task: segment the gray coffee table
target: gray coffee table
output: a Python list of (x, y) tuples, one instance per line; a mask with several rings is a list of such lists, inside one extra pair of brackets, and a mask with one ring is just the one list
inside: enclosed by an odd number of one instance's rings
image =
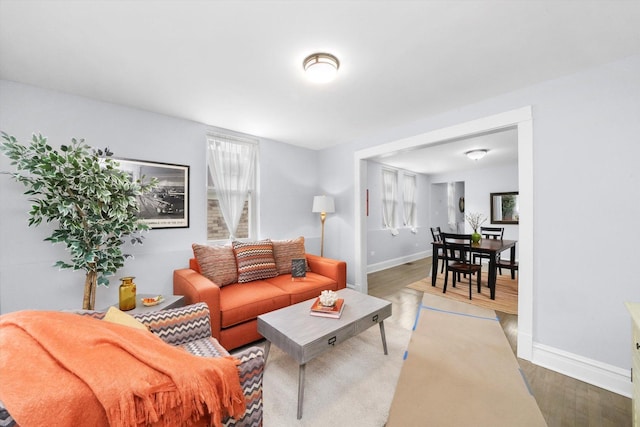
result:
[(337, 319), (312, 316), (309, 312), (315, 298), (259, 316), (257, 326), (258, 332), (266, 338), (264, 357), (266, 363), (272, 342), (299, 363), (299, 370), (297, 419), (301, 419), (304, 390), (305, 371), (306, 363), (338, 344), (356, 335), (374, 325), (379, 324), (384, 353), (388, 354), (383, 320), (391, 316), (392, 310), (390, 302), (349, 289), (343, 289), (338, 292), (340, 298), (344, 298), (345, 304), (341, 317)]

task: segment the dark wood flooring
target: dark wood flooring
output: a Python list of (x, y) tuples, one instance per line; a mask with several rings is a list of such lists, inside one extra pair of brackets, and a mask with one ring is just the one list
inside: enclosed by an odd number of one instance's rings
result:
[[(526, 376), (535, 397), (549, 427), (591, 426), (596, 427), (620, 427), (631, 426), (631, 399), (535, 365), (518, 357), (518, 361)], [(419, 305), (422, 300), (423, 292), (407, 288), (406, 286), (425, 277), (430, 269), (430, 258), (425, 259), (374, 273), (368, 275), (369, 294), (392, 301), (393, 316), (384, 322), (391, 322), (408, 329), (412, 328)], [(515, 355), (517, 342), (517, 315), (496, 312)]]

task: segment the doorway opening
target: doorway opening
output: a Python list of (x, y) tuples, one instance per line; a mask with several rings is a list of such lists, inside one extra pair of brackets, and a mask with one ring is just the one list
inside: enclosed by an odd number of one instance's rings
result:
[(529, 106), (513, 110), (425, 133), (417, 137), (400, 140), (358, 151), (354, 155), (355, 188), (355, 286), (365, 293), (368, 291), (367, 279), (366, 252), (367, 248), (366, 211), (367, 159), (391, 153), (395, 153), (433, 144), (441, 144), (447, 141), (512, 127), (517, 127), (518, 145), (518, 169), (520, 214), (519, 223), (519, 264), (518, 341), (518, 357), (528, 360), (532, 360), (533, 343), (533, 170), (532, 107)]

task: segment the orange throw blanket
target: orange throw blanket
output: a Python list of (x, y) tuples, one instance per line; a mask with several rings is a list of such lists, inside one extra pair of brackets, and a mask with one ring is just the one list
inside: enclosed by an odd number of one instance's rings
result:
[(0, 399), (20, 426), (75, 426), (80, 425), (103, 426), (174, 426), (200, 424), (220, 425), (226, 415), (239, 418), (245, 411), (245, 402), (237, 370), (238, 361), (232, 357), (208, 358), (193, 355), (180, 348), (169, 345), (149, 332), (70, 313), (42, 311), (21, 311), (0, 316)]

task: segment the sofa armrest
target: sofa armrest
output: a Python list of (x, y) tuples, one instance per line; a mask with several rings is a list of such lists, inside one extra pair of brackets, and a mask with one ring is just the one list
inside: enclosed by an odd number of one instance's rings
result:
[(307, 261), (310, 269), (313, 272), (332, 279), (336, 281), (338, 289), (346, 288), (346, 262), (318, 256), (311, 254), (306, 254)]
[(148, 327), (150, 331), (160, 337), (163, 341), (175, 346), (204, 338), (211, 339), (210, 314), (208, 307), (205, 303), (201, 303), (191, 304), (181, 307), (142, 313), (136, 313), (132, 316)]
[(0, 424), (1, 426), (12, 427), (17, 426), (16, 422), (15, 421), (6, 409), (3, 402), (1, 400), (0, 402)]
[(238, 427), (262, 425), (263, 411), (263, 377), (265, 361), (264, 360), (264, 350), (260, 347), (254, 346), (231, 355), (242, 362), (238, 366), (239, 376), (246, 403), (246, 411), (243, 417), (239, 420), (228, 419), (224, 422), (225, 427), (232, 426)]
[(173, 280), (173, 291), (175, 295), (184, 295), (186, 304), (194, 304), (200, 302), (207, 303), (210, 313), (211, 335), (219, 340), (221, 327), (220, 302), (220, 288), (214, 283), (199, 273), (191, 269), (179, 269), (174, 271)]

